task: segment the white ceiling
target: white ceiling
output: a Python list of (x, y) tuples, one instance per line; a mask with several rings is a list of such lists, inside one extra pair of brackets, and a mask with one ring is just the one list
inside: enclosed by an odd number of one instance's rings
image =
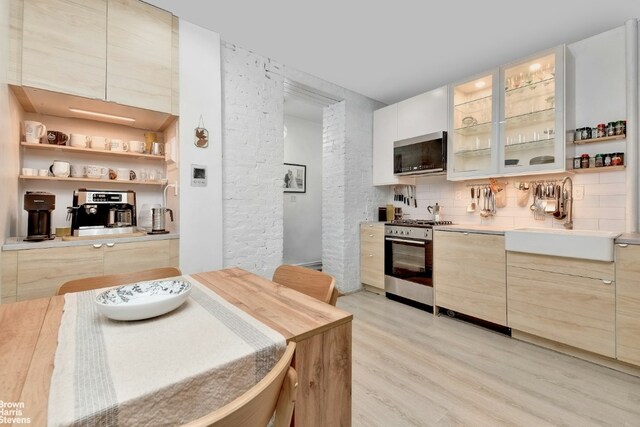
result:
[(222, 39), (328, 81), (386, 103), (392, 103), (550, 47), (563, 43), (576, 41), (624, 24), (627, 19), (640, 17), (640, 0), (486, 0), (482, 2), (469, 0), (428, 1), (424, 0), (333, 0), (311, 1), (289, 0), (234, 0), (204, 1), (146, 0), (186, 20), (219, 33)]

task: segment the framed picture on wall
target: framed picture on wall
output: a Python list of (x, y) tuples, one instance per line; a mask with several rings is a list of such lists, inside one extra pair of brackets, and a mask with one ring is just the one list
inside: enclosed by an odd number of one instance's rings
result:
[(294, 164), (288, 163), (284, 163), (284, 172), (283, 185), (284, 193), (306, 193), (306, 165)]

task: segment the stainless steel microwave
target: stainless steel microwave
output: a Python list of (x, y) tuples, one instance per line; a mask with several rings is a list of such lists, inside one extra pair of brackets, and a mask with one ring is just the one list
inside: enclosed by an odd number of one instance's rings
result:
[(442, 131), (398, 141), (394, 141), (394, 175), (409, 175), (438, 173), (446, 171), (447, 155), (447, 131)]

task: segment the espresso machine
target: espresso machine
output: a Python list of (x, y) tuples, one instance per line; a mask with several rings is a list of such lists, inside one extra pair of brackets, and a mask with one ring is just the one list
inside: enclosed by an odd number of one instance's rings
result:
[(73, 195), (73, 206), (68, 208), (68, 216), (71, 221), (72, 236), (94, 236), (132, 233), (136, 231), (136, 199), (135, 192), (130, 190), (124, 191), (92, 190), (88, 189), (77, 189)]
[(28, 213), (27, 237), (23, 240), (28, 241), (37, 241), (50, 240), (55, 238), (51, 231), (51, 213), (55, 208), (55, 195), (47, 192), (37, 192), (27, 191), (24, 196), (24, 208)]

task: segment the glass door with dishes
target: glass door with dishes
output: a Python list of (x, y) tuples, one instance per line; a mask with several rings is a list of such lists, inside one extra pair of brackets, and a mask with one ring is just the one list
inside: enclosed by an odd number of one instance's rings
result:
[(449, 118), (448, 161), (448, 179), (461, 179), (488, 176), (497, 173), (497, 160), (498, 152), (496, 144), (497, 138), (497, 117), (498, 107), (497, 103), (498, 71), (481, 75), (468, 80), (451, 85), (450, 96), (450, 104), (453, 111)]
[(541, 171), (561, 171), (565, 169), (564, 148), (564, 45), (554, 49), (511, 65), (501, 68), (500, 143), (501, 147), (499, 165), (501, 174), (506, 174)]

